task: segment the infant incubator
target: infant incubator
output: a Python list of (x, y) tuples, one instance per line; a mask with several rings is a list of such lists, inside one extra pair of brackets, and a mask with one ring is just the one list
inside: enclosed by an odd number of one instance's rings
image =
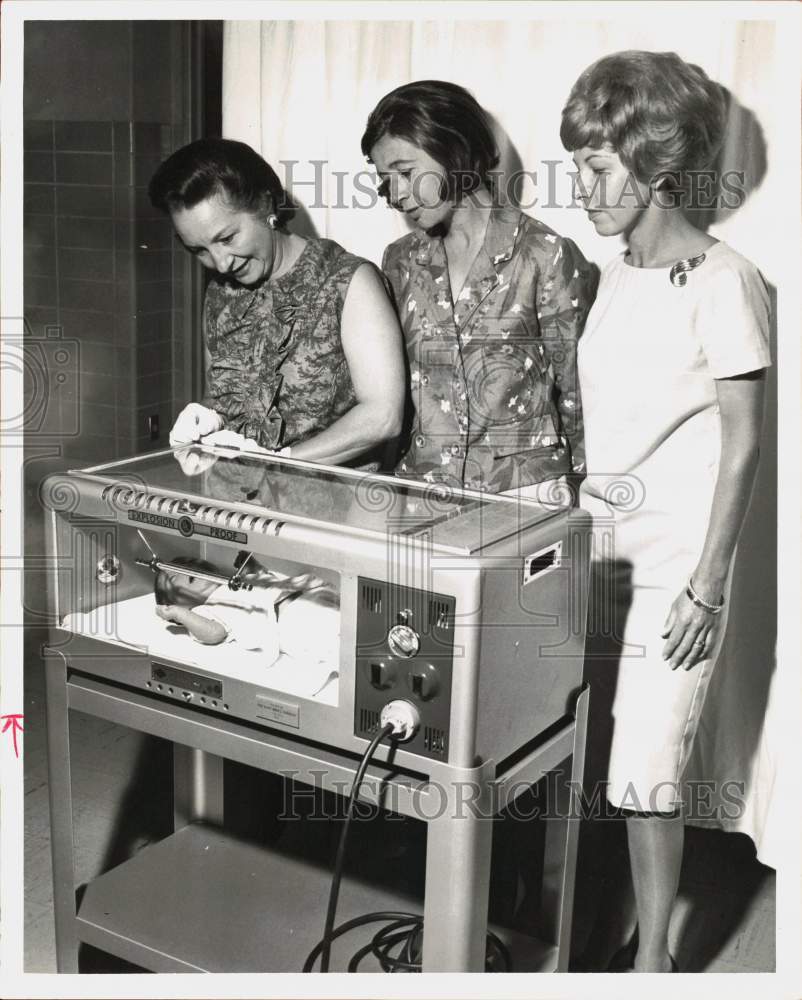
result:
[[(317, 767), (341, 783), (390, 714), (405, 719), (403, 740), (378, 745), (373, 762), (383, 775), (372, 795), (394, 781), (400, 790), (392, 808), (410, 814), (425, 800), (427, 782), (475, 781), (482, 790), (493, 784), (501, 808), (518, 778), (531, 782), (574, 752), (575, 766), (587, 592), (589, 525), (584, 512), (281, 458), (195, 446), (192, 476), (171, 450), (53, 476), (43, 486), (51, 562), (48, 703), (51, 772), (62, 770), (69, 755), (66, 709), (76, 707), (196, 748), (188, 784), (209, 783), (203, 802), (214, 801), (215, 760), (226, 755), (274, 771), (291, 762)], [(188, 559), (211, 564), (210, 578), (234, 604), (252, 599), (250, 569), (259, 565), (282, 577), (314, 576), (334, 594), (334, 655), (272, 658), (236, 640), (206, 646), (155, 614), (154, 573)], [(487, 891), (489, 857), (479, 823), (431, 815), (427, 869), (424, 969), (457, 971), (481, 968), (484, 934), (481, 900)], [(79, 911), (69, 891), (57, 890), (56, 918), (61, 968), (72, 968), (71, 948), (82, 939), (114, 952), (123, 934), (126, 957), (158, 970), (210, 968), (237, 971), (254, 965), (179, 956), (179, 950), (130, 945), (153, 931), (107, 928), (110, 897), (135, 892), (148, 876), (139, 869), (130, 882), (102, 888), (112, 871), (89, 886)], [(63, 791), (53, 791), (55, 881), (70, 883), (70, 808)], [(571, 893), (563, 881), (553, 940), (556, 967), (567, 960), (566, 913)], [(438, 905), (450, 909), (449, 927), (438, 928)], [(123, 920), (136, 920), (130, 898)], [(198, 805), (192, 818), (210, 819)]]

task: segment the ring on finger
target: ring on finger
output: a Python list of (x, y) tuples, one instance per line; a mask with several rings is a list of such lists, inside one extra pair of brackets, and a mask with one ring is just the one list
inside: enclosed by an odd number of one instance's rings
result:
[(697, 640), (692, 643), (695, 646), (704, 647), (706, 643), (707, 642), (703, 639), (704, 640)]

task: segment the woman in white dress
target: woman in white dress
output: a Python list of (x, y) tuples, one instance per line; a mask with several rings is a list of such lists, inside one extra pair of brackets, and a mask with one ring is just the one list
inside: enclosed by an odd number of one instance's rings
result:
[(626, 965), (637, 971), (677, 971), (668, 946), (669, 921), (678, 885), (684, 830), (680, 782), (724, 632), (733, 560), (756, 472), (763, 410), (764, 370), (769, 364), (769, 298), (758, 269), (727, 245), (692, 225), (684, 211), (703, 187), (694, 182), (714, 161), (724, 133), (727, 106), (719, 88), (699, 69), (673, 54), (629, 51), (602, 58), (579, 76), (562, 114), (561, 140), (577, 165), (579, 190), (589, 218), (599, 235), (624, 237), (628, 248), (606, 267), (579, 348), (579, 378), (585, 418), (587, 472), (579, 501), (594, 517), (594, 567), (588, 640), (588, 674), (597, 710), (609, 701), (609, 763), (605, 772), (607, 800), (625, 816), (638, 928)]

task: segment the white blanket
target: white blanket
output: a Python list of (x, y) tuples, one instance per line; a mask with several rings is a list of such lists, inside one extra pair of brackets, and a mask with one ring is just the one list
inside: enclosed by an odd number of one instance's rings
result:
[(219, 676), (234, 678), (279, 692), (333, 705), (338, 703), (339, 663), (335, 661), (303, 662), (284, 654), (270, 664), (262, 651), (242, 648), (235, 639), (220, 645), (204, 645), (197, 642), (183, 630), (160, 619), (156, 614), (153, 594), (146, 594), (83, 613), (77, 612), (65, 616), (62, 625), (67, 630), (110, 642), (127, 645), (154, 657), (162, 657), (189, 666), (195, 666)]

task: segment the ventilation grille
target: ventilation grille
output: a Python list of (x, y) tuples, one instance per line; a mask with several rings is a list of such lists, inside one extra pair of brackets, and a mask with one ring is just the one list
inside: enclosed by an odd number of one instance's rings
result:
[(379, 727), (380, 719), (380, 712), (363, 708), (360, 711), (360, 721), (359, 732), (366, 733), (377, 732)]
[[(230, 530), (251, 532), (255, 531), (270, 535), (277, 535), (285, 523), (274, 518), (249, 514), (231, 508), (191, 503), (182, 499), (147, 492), (117, 485), (105, 487), (100, 498), (116, 510), (129, 511), (129, 519), (142, 520), (137, 514), (130, 512), (152, 513), (166, 517), (189, 517), (195, 525), (206, 524)], [(168, 524), (161, 523), (159, 527), (172, 527)]]
[(446, 735), (444, 730), (426, 726), (424, 729), (424, 747), (427, 751), (444, 755), (446, 747)]
[(377, 614), (381, 614), (382, 610), (382, 591), (379, 587), (363, 584), (362, 589), (362, 607), (371, 612)]
[(432, 598), (429, 602), (429, 619), (430, 627), (435, 627), (446, 630), (450, 628), (449, 611), (447, 603)]

